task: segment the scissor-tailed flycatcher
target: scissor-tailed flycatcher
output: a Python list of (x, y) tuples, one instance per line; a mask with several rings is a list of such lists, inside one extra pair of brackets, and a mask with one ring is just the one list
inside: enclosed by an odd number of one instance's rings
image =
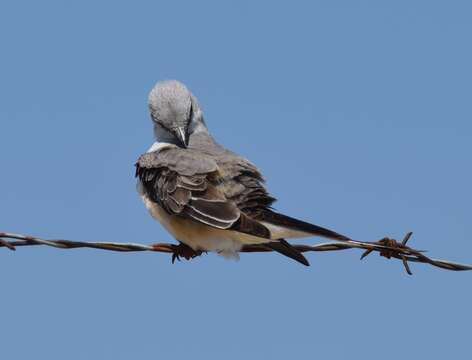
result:
[(245, 159), (219, 145), (210, 134), (204, 121), (202, 111), (195, 97), (182, 83), (172, 80), (158, 82), (149, 94), (149, 107), (154, 127), (154, 133), (157, 140), (148, 151), (139, 158), (136, 165), (136, 174), (138, 178), (138, 189), (146, 206), (153, 217), (161, 223), (181, 244), (181, 255), (190, 258), (204, 251), (214, 251), (226, 257), (238, 257), (238, 251), (246, 244), (262, 244), (305, 265), (310, 265), (305, 257), (284, 239), (311, 236), (319, 236), (340, 240), (349, 240), (348, 238), (335, 232), (273, 211), (271, 207), (275, 200), (266, 190), (263, 178), (257, 167)]

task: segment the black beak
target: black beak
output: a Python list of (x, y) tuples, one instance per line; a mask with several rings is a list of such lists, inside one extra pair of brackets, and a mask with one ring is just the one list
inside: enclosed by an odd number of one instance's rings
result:
[(175, 129), (175, 134), (180, 142), (182, 146), (186, 148), (188, 145), (188, 135), (186, 129), (183, 127), (179, 127)]

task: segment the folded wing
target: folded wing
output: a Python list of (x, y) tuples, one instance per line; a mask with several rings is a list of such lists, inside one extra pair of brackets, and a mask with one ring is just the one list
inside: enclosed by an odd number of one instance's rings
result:
[(220, 229), (234, 230), (254, 236), (263, 238), (270, 239), (270, 232), (264, 225), (241, 212), (234, 201), (227, 198), (222, 188), (222, 178), (216, 161), (207, 155), (198, 152), (185, 149), (171, 147), (142, 155), (136, 163), (136, 175), (140, 180), (147, 196), (171, 214), (189, 218), (195, 221)]

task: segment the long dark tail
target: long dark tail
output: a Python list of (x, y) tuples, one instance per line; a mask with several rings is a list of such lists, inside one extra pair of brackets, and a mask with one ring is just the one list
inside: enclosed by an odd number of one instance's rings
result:
[(343, 235), (328, 229), (309, 223), (300, 220), (281, 214), (269, 210), (258, 214), (257, 220), (265, 221), (275, 225), (285, 227), (291, 229), (308, 233), (317, 236), (321, 236), (326, 238), (344, 241), (351, 240), (349, 237)]
[(310, 266), (308, 261), (303, 254), (291, 245), (284, 239), (281, 239), (276, 241), (264, 244), (267, 247), (300, 263), (306, 266)]

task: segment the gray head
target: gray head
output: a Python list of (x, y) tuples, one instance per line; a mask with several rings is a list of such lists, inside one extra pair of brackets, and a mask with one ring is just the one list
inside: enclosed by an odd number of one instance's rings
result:
[(158, 141), (172, 143), (182, 147), (187, 147), (190, 136), (196, 132), (206, 130), (201, 109), (196, 99), (191, 92), (187, 89), (185, 85), (175, 80), (159, 81), (150, 92), (148, 101), (151, 117), (154, 124), (154, 132)]

